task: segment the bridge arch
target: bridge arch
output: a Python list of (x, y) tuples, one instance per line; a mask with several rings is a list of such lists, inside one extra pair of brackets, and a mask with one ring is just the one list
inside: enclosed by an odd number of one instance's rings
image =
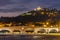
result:
[(39, 28), (38, 33), (46, 33), (47, 32), (46, 29), (42, 29), (44, 28), (40, 29)]
[(48, 33), (57, 33), (58, 31), (58, 29), (54, 28), (56, 29), (51, 28), (53, 29), (49, 29)]
[(4, 28), (0, 29), (1, 32), (2, 30), (5, 31), (3, 30), (8, 31), (11, 33), (12, 33), (12, 30), (8, 28)]

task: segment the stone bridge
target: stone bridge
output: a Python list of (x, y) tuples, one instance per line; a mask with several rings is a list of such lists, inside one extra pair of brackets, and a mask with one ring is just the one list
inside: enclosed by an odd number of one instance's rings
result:
[[(2, 27), (4, 28), (0, 28), (0, 32), (2, 30), (7, 30), (11, 32), (9, 34), (16, 34), (16, 33), (14, 33), (14, 29), (15, 31), (15, 32), (19, 32), (17, 34), (28, 34), (30, 34), (25, 31), (29, 31), (29, 30), (34, 32), (32, 33), (31, 31), (30, 35), (31, 33), (34, 34), (38, 34), (38, 31), (42, 32), (40, 31), (46, 31), (43, 33), (48, 33), (53, 31), (58, 32), (60, 32), (60, 28), (43, 28), (39, 27), (35, 28), (25, 27), (4, 27), (6, 28)], [(19, 30), (17, 31), (15, 30)]]

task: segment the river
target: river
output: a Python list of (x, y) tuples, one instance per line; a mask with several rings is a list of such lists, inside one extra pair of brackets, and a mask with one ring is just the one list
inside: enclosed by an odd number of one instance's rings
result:
[(34, 36), (22, 35), (0, 35), (0, 40), (60, 40), (60, 36), (35, 36), (34, 34)]

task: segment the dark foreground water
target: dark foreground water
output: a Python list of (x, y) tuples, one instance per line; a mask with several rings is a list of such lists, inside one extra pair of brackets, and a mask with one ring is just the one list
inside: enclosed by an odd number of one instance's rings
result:
[(19, 35), (8, 35), (10, 36), (6, 35), (2, 36), (4, 35), (0, 35), (0, 40), (60, 40), (60, 36), (31, 36), (23, 35), (25, 36)]

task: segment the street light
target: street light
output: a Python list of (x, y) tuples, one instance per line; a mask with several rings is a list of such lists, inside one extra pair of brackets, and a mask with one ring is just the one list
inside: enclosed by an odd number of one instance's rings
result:
[(53, 27), (52, 24), (51, 27)]
[(22, 27), (22, 31), (24, 28), (25, 27)]
[(47, 25), (42, 25), (45, 27), (47, 27)]
[(32, 25), (33, 28), (35, 25)]
[(48, 25), (50, 23), (48, 22), (45, 24)]

